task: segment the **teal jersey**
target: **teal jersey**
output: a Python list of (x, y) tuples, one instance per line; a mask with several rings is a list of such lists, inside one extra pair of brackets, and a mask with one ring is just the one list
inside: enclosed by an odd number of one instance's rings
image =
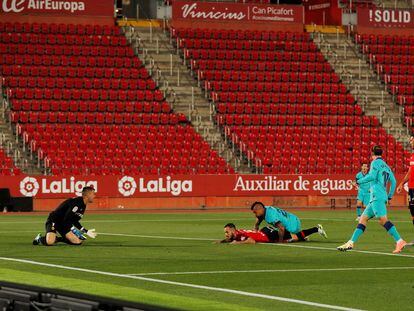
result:
[[(370, 183), (367, 183), (359, 185), (358, 190), (358, 194), (365, 194), (369, 193), (370, 185)], [(356, 176), (356, 181), (358, 185), (358, 181), (366, 176), (368, 173), (364, 175), (362, 172), (359, 172)]]
[(265, 206), (265, 221), (269, 224), (274, 226), (278, 223), (280, 222), (286, 229), (288, 231), (292, 233), (296, 233), (296, 232), (300, 231), (300, 221), (297, 216), (282, 209), (275, 207), (269, 206)]
[[(370, 170), (368, 174), (364, 177), (358, 180), (358, 185), (362, 185), (370, 182), (371, 201), (379, 199), (391, 199), (394, 194), (396, 186), (396, 180), (394, 175), (392, 171), (383, 159), (381, 157), (371, 162)], [(391, 185), (389, 193), (387, 195), (387, 188), (389, 182)]]

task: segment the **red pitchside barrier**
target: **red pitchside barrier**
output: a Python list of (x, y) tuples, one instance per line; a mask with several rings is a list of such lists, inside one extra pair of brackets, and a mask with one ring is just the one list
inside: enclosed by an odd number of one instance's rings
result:
[(62, 198), (74, 195), (80, 195), (80, 192), (85, 185), (92, 185), (97, 191), (98, 196), (103, 197), (133, 198), (170, 197), (201, 197), (214, 196), (218, 197), (267, 196), (319, 196), (323, 195), (338, 196), (356, 195), (356, 191), (351, 183), (355, 176), (349, 175), (186, 175), (176, 176), (52, 176), (15, 176), (0, 179), (0, 188), (10, 188), (12, 196), (32, 196), (36, 198)]

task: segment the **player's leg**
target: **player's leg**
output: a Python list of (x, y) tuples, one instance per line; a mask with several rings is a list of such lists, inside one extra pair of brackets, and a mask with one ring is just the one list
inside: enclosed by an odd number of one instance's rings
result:
[(414, 189), (409, 189), (409, 208), (411, 215), (413, 224), (414, 226)]
[(338, 246), (337, 249), (341, 251), (345, 251), (353, 249), (354, 245), (358, 240), (359, 238), (365, 231), (367, 223), (370, 218), (374, 217), (374, 213), (372, 207), (372, 202), (370, 202), (370, 203), (366, 208), (362, 214), (361, 216), (358, 224), (352, 235), (350, 240), (342, 245)]
[(299, 241), (303, 241), (307, 240), (308, 237), (313, 234), (318, 233), (325, 238), (327, 238), (327, 235), (322, 225), (318, 224), (318, 226), (302, 230), (299, 232), (295, 234), (299, 237)]
[(48, 218), (45, 224), (45, 228), (46, 234), (47, 235), (43, 236), (39, 233), (35, 238), (33, 241), (33, 245), (42, 245), (49, 246), (53, 245), (56, 241), (56, 229), (55, 224), (52, 220)]
[(359, 220), (362, 214), (362, 208), (363, 204), (362, 200), (359, 195), (360, 194), (358, 194), (356, 210), (357, 216), (356, 221), (360, 221)]
[(379, 224), (383, 226), (391, 237), (395, 240), (396, 244), (396, 247), (393, 253), (400, 253), (407, 243), (402, 239), (398, 231), (395, 226), (392, 222), (388, 220), (387, 215), (386, 205), (386, 201), (378, 201), (373, 205), (376, 216), (379, 220)]

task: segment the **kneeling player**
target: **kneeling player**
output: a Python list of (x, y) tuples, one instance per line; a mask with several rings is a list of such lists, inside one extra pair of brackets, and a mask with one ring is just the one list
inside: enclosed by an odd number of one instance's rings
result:
[(254, 202), (251, 207), (252, 212), (256, 217), (255, 230), (258, 230), (260, 223), (264, 220), (270, 225), (274, 226), (277, 229), (278, 239), (276, 242), (283, 242), (284, 237), (286, 232), (297, 235), (298, 237), (302, 236), (304, 239), (303, 233), (306, 232), (305, 236), (309, 235), (309, 234), (318, 232), (322, 236), (327, 239), (327, 235), (326, 233), (321, 225), (310, 229), (302, 230), (301, 227), (301, 222), (297, 216), (282, 209), (276, 207), (268, 206), (264, 206), (264, 204), (260, 202)]
[[(97, 234), (96, 234), (95, 229), (86, 230), (79, 222), (85, 212), (87, 204), (92, 203), (95, 197), (95, 190), (91, 187), (84, 187), (82, 191), (82, 196), (65, 200), (53, 211), (49, 215), (45, 224), (46, 232), (46, 236), (41, 236), (40, 232), (33, 241), (33, 245), (40, 245), (51, 246), (58, 242), (62, 242), (73, 245), (81, 245), (82, 241), (86, 239), (83, 234), (85, 234), (91, 238), (95, 238)], [(57, 231), (61, 236), (57, 236)]]
[[(267, 243), (274, 243), (279, 242), (279, 235), (278, 230), (270, 227), (264, 227), (258, 231), (253, 230), (237, 229), (233, 223), (229, 223), (224, 226), (224, 231), (225, 239), (221, 241), (221, 243), (244, 244)], [(316, 233), (320, 234), (325, 237), (326, 233), (323, 235), (324, 231), (321, 225), (318, 225), (318, 227), (314, 227), (309, 229), (303, 230), (296, 234), (292, 234), (288, 231), (284, 231), (283, 242), (290, 243), (300, 241), (306, 241), (309, 235)]]

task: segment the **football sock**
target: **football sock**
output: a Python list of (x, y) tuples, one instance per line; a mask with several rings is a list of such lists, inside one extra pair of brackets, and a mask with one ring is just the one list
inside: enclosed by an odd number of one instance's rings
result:
[(45, 236), (41, 236), (39, 240), (39, 242), (43, 245), (48, 246), (47, 242), (46, 241), (46, 237)]
[(355, 243), (364, 232), (366, 228), (366, 226), (362, 224), (358, 224), (357, 227), (354, 232), (351, 238), (351, 241)]
[(360, 217), (361, 215), (361, 207), (358, 207), (356, 208), (357, 212), (357, 217)]
[(62, 242), (66, 243), (66, 239), (63, 237), (60, 236), (56, 237), (56, 243), (61, 242)]
[(394, 239), (396, 242), (400, 240), (401, 238), (401, 237), (396, 228), (390, 221), (387, 221), (383, 226), (387, 231)]
[(318, 228), (317, 227), (314, 227), (300, 231), (303, 232), (305, 236), (309, 236), (310, 235), (318, 232)]

